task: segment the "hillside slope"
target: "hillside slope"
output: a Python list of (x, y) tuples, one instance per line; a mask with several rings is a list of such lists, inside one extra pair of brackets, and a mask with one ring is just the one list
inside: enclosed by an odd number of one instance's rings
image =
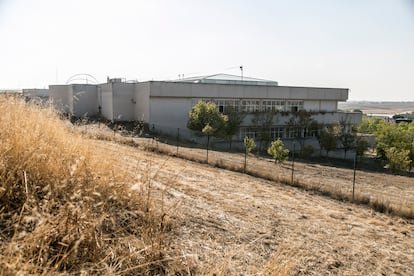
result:
[[(168, 242), (172, 237), (173, 226), (147, 188), (148, 179), (143, 178), (138, 181), (114, 170), (114, 164), (120, 163), (120, 157), (118, 153), (101, 151), (95, 147), (96, 142), (84, 138), (67, 122), (60, 119), (57, 114), (50, 109), (26, 103), (18, 97), (0, 96), (0, 189), (0, 275), (38, 275), (69, 274), (73, 275), (108, 274), (117, 274), (150, 275), (167, 273), (174, 274), (190, 268), (182, 258), (180, 251), (170, 247)], [(139, 188), (138, 192), (130, 189), (133, 184)], [(134, 172), (145, 176), (146, 171)]]
[(237, 274), (243, 272), (247, 274), (257, 273), (262, 274), (273, 273), (338, 274), (344, 275), (393, 274), (414, 275), (414, 226), (412, 222), (378, 213), (368, 208), (340, 202), (272, 182), (175, 158), (142, 151), (136, 148), (122, 146), (109, 142), (97, 142), (96, 147), (109, 152), (115, 152), (123, 156), (123, 162), (116, 167), (127, 174), (144, 168), (149, 168), (153, 179), (151, 185), (164, 200), (165, 207), (174, 213), (176, 217), (181, 223), (176, 244), (182, 246), (183, 254), (197, 265), (197, 273), (218, 272)]

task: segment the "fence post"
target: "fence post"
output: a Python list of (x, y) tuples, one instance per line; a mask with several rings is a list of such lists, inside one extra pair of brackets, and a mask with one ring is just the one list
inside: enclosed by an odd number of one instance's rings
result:
[(291, 181), (291, 185), (293, 185), (294, 181), (293, 183), (294, 179), (294, 164), (295, 154), (294, 156), (295, 152), (295, 143), (293, 143), (292, 159), (292, 168)]
[(355, 194), (355, 188), (356, 174), (357, 158), (357, 153), (355, 152), (354, 160), (354, 164), (353, 179), (352, 195), (352, 199), (354, 202)]
[(208, 165), (208, 160), (209, 146), (210, 136), (208, 133), (207, 137), (207, 141), (206, 152), (206, 162)]
[(179, 130), (181, 129), (177, 128), (177, 143), (176, 154), (178, 157), (179, 145)]

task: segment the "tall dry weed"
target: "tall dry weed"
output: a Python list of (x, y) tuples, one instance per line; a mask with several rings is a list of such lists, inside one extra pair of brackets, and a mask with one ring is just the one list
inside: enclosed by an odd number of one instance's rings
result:
[[(175, 251), (169, 249), (168, 237), (172, 224), (166, 220), (166, 216), (155, 208), (148, 208), (148, 200), (143, 193), (133, 193), (126, 184), (130, 179), (118, 173), (114, 162), (120, 162), (118, 158), (94, 147), (91, 141), (85, 139), (73, 129), (70, 124), (61, 120), (53, 110), (27, 103), (16, 97), (0, 97), (0, 274), (48, 274), (52, 273), (97, 274), (168, 274), (186, 269)], [(147, 186), (141, 183), (143, 190)]]

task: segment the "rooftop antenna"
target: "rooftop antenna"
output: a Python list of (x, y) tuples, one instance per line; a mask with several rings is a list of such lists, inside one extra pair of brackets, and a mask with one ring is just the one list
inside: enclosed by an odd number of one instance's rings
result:
[(244, 65), (240, 66), (241, 74), (241, 81), (243, 81), (243, 66)]

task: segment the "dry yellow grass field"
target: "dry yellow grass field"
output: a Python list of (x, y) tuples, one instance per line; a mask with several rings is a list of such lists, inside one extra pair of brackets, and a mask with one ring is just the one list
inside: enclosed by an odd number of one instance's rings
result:
[(127, 174), (151, 165), (154, 192), (163, 195), (165, 207), (175, 211), (177, 220), (181, 222), (176, 242), (186, 257), (196, 264), (198, 274), (211, 274), (236, 275), (241, 273), (267, 275), (273, 271), (275, 275), (285, 274), (338, 275), (387, 275), (394, 274), (409, 275), (414, 273), (414, 226), (412, 221), (378, 213), (367, 207), (341, 202), (284, 185), (254, 177), (164, 155), (159, 155), (115, 143), (101, 142), (95, 146), (109, 152), (119, 152), (125, 160), (118, 168)]
[[(414, 219), (414, 179), (407, 176), (357, 170), (356, 174), (355, 197), (352, 197), (353, 185), (353, 173), (352, 169), (296, 161), (294, 174), (293, 185), (311, 191), (341, 200), (353, 201), (359, 204), (365, 204), (378, 211), (395, 215), (405, 218)], [(124, 137), (119, 134), (115, 134), (104, 125), (92, 124), (80, 128), (90, 136), (100, 139), (112, 140), (144, 149), (148, 149), (170, 155), (181, 157), (185, 159), (204, 163), (206, 159), (206, 150), (201, 148), (179, 147), (177, 152), (177, 147), (148, 138)], [(292, 184), (292, 173), (290, 161), (278, 166), (269, 158), (263, 158), (250, 155), (247, 162), (247, 174), (287, 184)], [(242, 172), (244, 165), (244, 154), (215, 151), (210, 150), (209, 157), (209, 164), (234, 171)]]
[[(144, 139), (134, 139), (142, 147), (121, 145), (132, 138), (112, 137), (112, 141), (93, 140), (79, 134), (79, 130), (58, 119), (53, 112), (29, 105), (15, 99), (0, 99), (0, 106), (3, 111), (0, 122), (0, 184), (0, 274), (134, 274), (259, 275), (414, 275), (414, 221), (375, 212), (369, 207), (338, 201), (293, 187), (235, 172), (148, 151), (151, 141)], [(385, 191), (394, 191), (379, 179), (388, 179), (409, 192), (404, 199), (413, 203), (408, 177), (406, 185), (396, 176), (379, 175), (375, 182), (383, 183)], [(243, 156), (211, 152), (213, 163), (225, 163), (227, 158), (236, 162)], [(249, 166), (267, 168), (273, 172), (277, 167), (267, 160), (249, 160)], [(320, 180), (318, 185), (331, 185), (338, 176), (315, 175), (308, 178)], [(369, 180), (375, 176), (360, 174), (358, 184), (365, 180), (374, 192), (375, 186)], [(195, 149), (187, 149), (194, 156), (206, 153)], [(307, 165), (299, 165), (298, 178)]]
[[(118, 153), (109, 153), (95, 148), (95, 142), (84, 138), (67, 122), (60, 119), (52, 110), (29, 104), (15, 97), (0, 97), (0, 191), (0, 275), (16, 275), (37, 274), (46, 275), (59, 273), (80, 274), (152, 274), (174, 273), (189, 269), (180, 253), (169, 246), (173, 225), (151, 194), (148, 188), (149, 179), (143, 178), (138, 182), (115, 170), (114, 164), (120, 161)], [(133, 191), (129, 188), (134, 185), (139, 188)]]

